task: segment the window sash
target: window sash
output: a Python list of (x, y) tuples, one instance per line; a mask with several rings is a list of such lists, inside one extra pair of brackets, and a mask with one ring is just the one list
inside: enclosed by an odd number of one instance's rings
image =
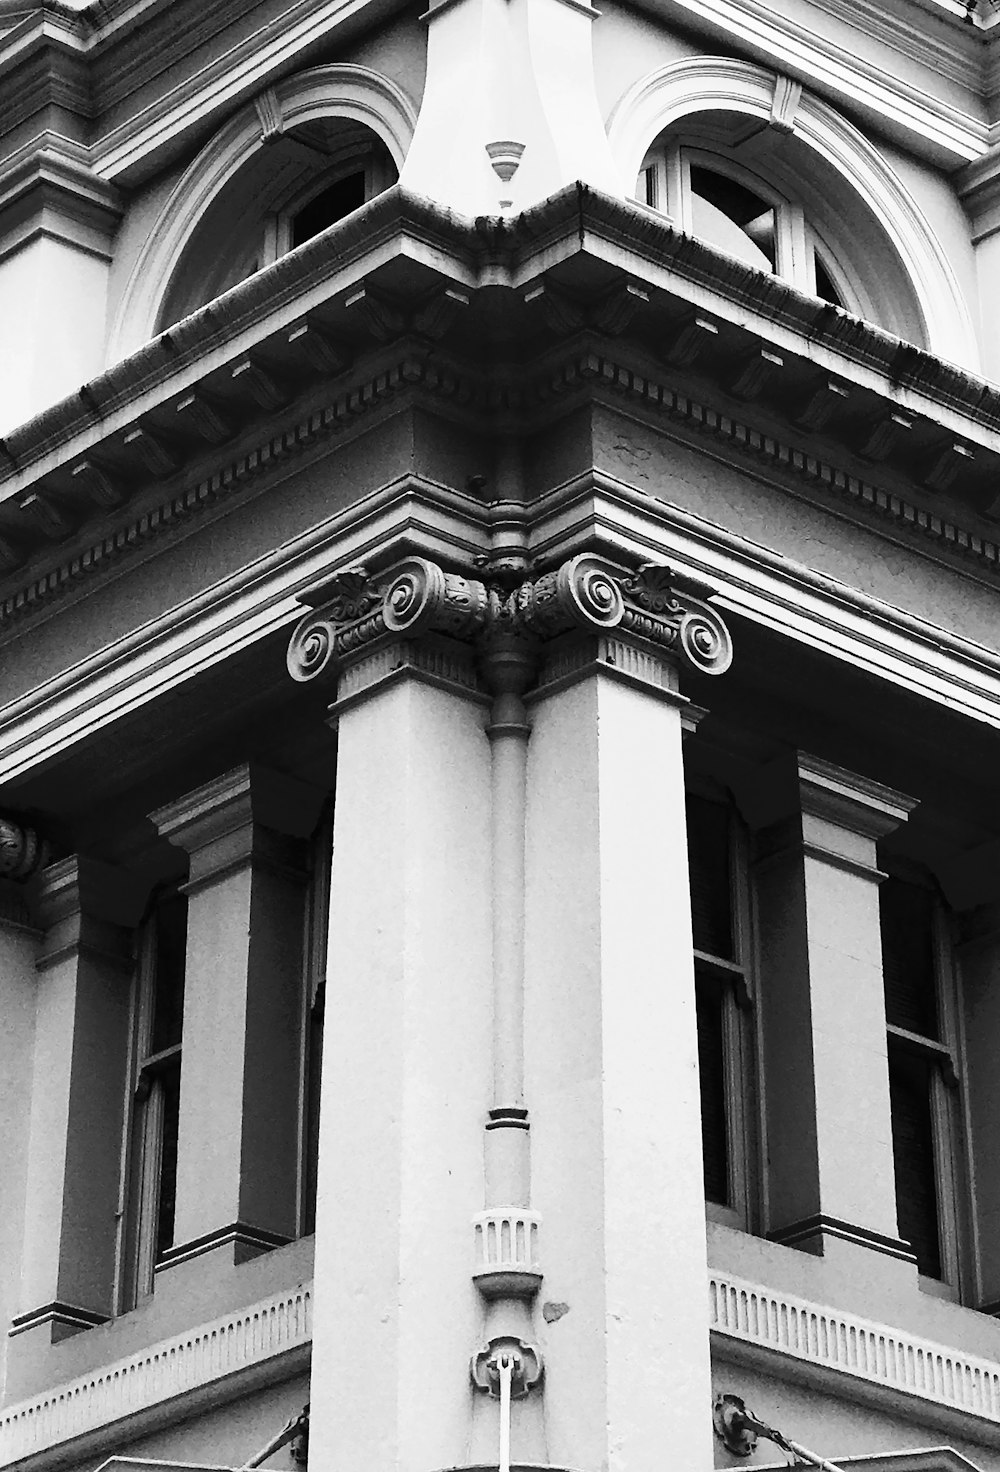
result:
[[(699, 845), (693, 829), (702, 802), (724, 811), (727, 817), (724, 836), (728, 862), (724, 878), (715, 863), (714, 882), (727, 884), (727, 895), (709, 902), (713, 920), (699, 927), (702, 939), (715, 939), (715, 950), (694, 950), (695, 996), (699, 1025), (699, 1073), (703, 1107), (703, 1144), (706, 1173), (706, 1212), (711, 1218), (741, 1229), (751, 1229), (757, 1218), (756, 1111), (757, 1094), (750, 958), (753, 949), (746, 840), (734, 809), (692, 786), (689, 790), (689, 853), (693, 857)], [(694, 871), (699, 859), (690, 865), (692, 887), (701, 881)]]
[[(958, 1029), (960, 1009), (959, 978), (952, 961), (951, 936), (944, 907), (936, 895), (919, 884), (907, 881), (915, 903), (921, 892), (926, 895), (923, 958), (913, 951), (913, 924), (905, 921), (911, 902), (901, 893), (902, 907), (896, 905), (890, 890), (883, 891), (883, 966), (889, 1017), (917, 1023), (916, 1029), (887, 1019), (887, 1046), (899, 1232), (906, 1241), (910, 1227), (924, 1240), (917, 1241), (918, 1267), (927, 1290), (966, 1298), (968, 1290), (965, 1238), (967, 1226), (964, 1198), (965, 1167), (962, 1140), (962, 1086)], [(907, 1121), (902, 1118), (904, 1094), (899, 1080), (906, 1078), (909, 1090), (922, 1089), (923, 1162), (916, 1161), (917, 1145), (902, 1138)], [(910, 999), (905, 994), (907, 966), (919, 968), (918, 988)], [(886, 929), (886, 903), (897, 913)], [(928, 1244), (931, 1210), (936, 1244)], [(902, 935), (902, 943), (893, 948), (893, 935)]]
[(817, 296), (817, 259), (845, 308), (861, 316), (872, 317), (873, 303), (863, 300), (812, 223), (807, 219), (802, 203), (782, 194), (746, 166), (709, 147), (701, 147), (676, 135), (669, 137), (646, 157), (636, 182), (636, 199), (669, 218), (676, 228), (696, 237), (691, 176), (692, 163), (734, 180), (757, 193), (775, 214), (775, 274), (809, 296)]
[[(141, 933), (133, 997), (132, 1060), (128, 1080), (129, 1094), (119, 1213), (118, 1311), (127, 1311), (153, 1292), (154, 1267), (173, 1239), (173, 1200), (175, 1195), (182, 1047), (180, 1039), (154, 1051), (163, 1027), (164, 1009), (157, 1006), (157, 960), (162, 937), (157, 934), (167, 909), (177, 904), (177, 891), (171, 891), (154, 901)], [(179, 1031), (183, 1026), (183, 968), (170, 979), (179, 993)], [(186, 907), (179, 935), (171, 936), (175, 952), (183, 944), (186, 930)], [(169, 1213), (169, 1233), (165, 1232), (164, 1210)]]

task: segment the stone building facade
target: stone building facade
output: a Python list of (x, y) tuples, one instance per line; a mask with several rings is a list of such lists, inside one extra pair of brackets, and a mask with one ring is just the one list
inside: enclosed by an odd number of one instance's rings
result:
[(616, 1472), (780, 1464), (790, 1444), (868, 1472), (1000, 1472), (1000, 388), (1000, 25), (987, 0), (431, 0), (0, 0), (0, 1466), (24, 1472), (294, 1464), (306, 1451), (316, 1472), (421, 1472), (481, 1468)]

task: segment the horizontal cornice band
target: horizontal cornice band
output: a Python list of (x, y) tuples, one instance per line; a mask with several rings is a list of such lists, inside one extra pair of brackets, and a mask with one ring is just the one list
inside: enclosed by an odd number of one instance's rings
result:
[[(101, 1446), (101, 1436), (128, 1419), (130, 1435), (139, 1434), (168, 1406), (171, 1420), (190, 1410), (202, 1392), (210, 1390), (213, 1404), (219, 1404), (221, 1380), (237, 1395), (251, 1372), (277, 1368), (278, 1361), (293, 1373), (305, 1368), (311, 1345), (311, 1284), (303, 1284), (179, 1334), (0, 1412), (0, 1465), (31, 1469), (64, 1463), (70, 1453), (82, 1457)], [(792, 1361), (801, 1370), (821, 1372), (829, 1388), (861, 1383), (903, 1397), (917, 1419), (932, 1420), (935, 1406), (973, 1421), (972, 1434), (981, 1438), (987, 1426), (1000, 1429), (1000, 1367), (992, 1361), (862, 1317), (719, 1272), (709, 1274), (708, 1320), (715, 1348), (727, 1357), (742, 1349), (765, 1352), (769, 1363)]]
[[(895, 72), (870, 65), (779, 9), (756, 0), (673, 0), (682, 22), (705, 26), (785, 68), (819, 90), (857, 108), (887, 126), (905, 132), (912, 146), (953, 167), (979, 157), (988, 139), (988, 123), (977, 83), (984, 68), (976, 53), (985, 56), (993, 41), (988, 32), (962, 26), (956, 5), (910, 3), (911, 16), (907, 27), (880, 26), (882, 41), (912, 62), (923, 62), (925, 83), (907, 84)], [(364, 0), (299, 0), (284, 12), (214, 58), (96, 140), (90, 156), (101, 178), (137, 181), (238, 102), (267, 85), (319, 39), (334, 34)], [(158, 6), (133, 6), (119, 18), (116, 6), (102, 19), (81, 16), (52, 5), (44, 22), (30, 17), (0, 41), (0, 72), (13, 69), (45, 44), (81, 58), (95, 69), (94, 92), (101, 105), (125, 106), (124, 81), (134, 90), (151, 84), (158, 70), (147, 47), (132, 55), (119, 35), (126, 14), (138, 25), (157, 25)], [(969, 92), (969, 111), (928, 95), (938, 74)], [(191, 23), (208, 38), (220, 28), (212, 7), (201, 7)], [(176, 21), (173, 32), (186, 35), (191, 28)], [(102, 64), (112, 68), (106, 82), (101, 74)], [(825, 0), (824, 7), (836, 13), (835, 0)]]
[[(156, 1413), (169, 1403), (171, 1420), (191, 1412), (201, 1391), (213, 1387), (212, 1405), (245, 1392), (249, 1379), (281, 1361), (287, 1374), (306, 1369), (311, 1342), (311, 1284), (300, 1285), (172, 1337), (0, 1412), (0, 1466), (38, 1467), (56, 1462), (61, 1447), (81, 1458), (101, 1445), (100, 1434), (128, 1418), (130, 1437), (159, 1424)], [(220, 1395), (218, 1381), (227, 1380), (227, 1393)]]
[(836, 1393), (838, 1382), (861, 1382), (907, 1399), (909, 1416), (933, 1421), (932, 1408), (939, 1407), (976, 1421), (976, 1428), (969, 1433), (981, 1437), (985, 1422), (999, 1429), (989, 1440), (995, 1445), (1000, 1434), (1000, 1367), (998, 1363), (853, 1314), (721, 1273), (711, 1273), (709, 1288), (709, 1321), (716, 1349), (730, 1345), (763, 1352), (771, 1359), (784, 1358), (823, 1374), (827, 1385)]
[(466, 220), (396, 185), (345, 220), (171, 328), (55, 406), (6, 436), (0, 461), (0, 502), (33, 486), (41, 476), (102, 443), (176, 395), (194, 389), (208, 370), (266, 344), (278, 331), (315, 310), (333, 307), (360, 284), (377, 279), (380, 268), (400, 258), (418, 262), (444, 285), (473, 291), (484, 286), (526, 291), (554, 266), (586, 254), (696, 311), (706, 311), (784, 351), (808, 356), (812, 364), (882, 397), (890, 408), (922, 416), (948, 432), (994, 452), (1000, 451), (1000, 390), (978, 377), (760, 273), (674, 229), (663, 217), (580, 184), (570, 186), (514, 220)]
[[(415, 553), (452, 566), (471, 567), (488, 546), (488, 523), (480, 503), (460, 493), (411, 478), (385, 487), (204, 593), (0, 710), (0, 781), (9, 781), (247, 646), (292, 623), (301, 615), (296, 594), (338, 568), (364, 561), (374, 568)], [(595, 548), (623, 563), (655, 558), (707, 579), (720, 589), (718, 605), (970, 717), (1000, 728), (1000, 656), (863, 594), (653, 496), (600, 475), (553, 491), (533, 509), (530, 550), (544, 563)]]
[[(815, 30), (797, 23), (785, 10), (759, 0), (672, 0), (671, 8), (690, 23), (706, 25), (822, 93), (905, 135), (908, 144), (920, 155), (929, 155), (945, 166), (957, 167), (978, 157), (988, 145), (990, 131), (984, 103), (977, 92), (970, 94), (979, 100), (978, 116), (928, 96), (926, 87), (912, 85), (818, 35)], [(957, 57), (962, 57), (964, 37), (959, 34)]]

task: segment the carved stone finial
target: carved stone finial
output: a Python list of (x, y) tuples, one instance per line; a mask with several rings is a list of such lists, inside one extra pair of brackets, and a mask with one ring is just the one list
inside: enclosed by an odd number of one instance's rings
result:
[(645, 564), (631, 575), (596, 555), (582, 553), (536, 580), (525, 580), (512, 589), (446, 572), (428, 559), (413, 557), (400, 564), (381, 583), (361, 567), (349, 568), (303, 597), (316, 607), (296, 627), (288, 650), (288, 667), (293, 679), (306, 682), (338, 667), (343, 660), (393, 636), (413, 639), (431, 631), (478, 647), (486, 663), (499, 646), (514, 641), (533, 649), (571, 631), (618, 632), (674, 655), (699, 674), (722, 675), (732, 662), (732, 644), (724, 620), (699, 594), (709, 591), (657, 564)]

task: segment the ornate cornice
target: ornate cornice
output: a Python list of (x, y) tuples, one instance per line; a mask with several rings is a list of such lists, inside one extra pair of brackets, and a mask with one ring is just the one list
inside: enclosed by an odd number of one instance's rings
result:
[[(153, 536), (161, 536), (277, 461), (347, 427), (399, 389), (417, 385), (465, 412), (528, 415), (593, 380), (702, 435), (717, 435), (723, 454), (769, 460), (779, 471), (809, 480), (820, 494), (845, 492), (856, 504), (992, 567), (999, 561), (995, 544), (974, 531), (977, 514), (994, 512), (1000, 399), (994, 390), (939, 361), (768, 280), (765, 303), (759, 275), (672, 231), (667, 224), (588, 190), (549, 201), (504, 232), (485, 229), (471, 243), (463, 224), (394, 189), (367, 206), (362, 221), (338, 225), (338, 263), (356, 263), (377, 238), (385, 244), (413, 230), (435, 232), (444, 252), (462, 242), (491, 260), (490, 270), (556, 239), (576, 253), (592, 232), (631, 252), (620, 294), (635, 312), (644, 368), (600, 339), (615, 292), (595, 303), (572, 303), (580, 326), (572, 344), (557, 345), (526, 381), (502, 370), (488, 376), (453, 364), (439, 347), (428, 355), (427, 310), (457, 283), (470, 300), (460, 316), (476, 312), (476, 280), (458, 260), (429, 297), (388, 303), (403, 324), (391, 347), (348, 379), (347, 363), (372, 347), (358, 299), (381, 301), (377, 272), (364, 278), (364, 290), (343, 296), (344, 276), (330, 274), (328, 241), (311, 242), (197, 313), (0, 443), (0, 567), (44, 566), (45, 572), (0, 603), (0, 624)], [(346, 386), (307, 411), (290, 406), (320, 372), (306, 350), (329, 330), (337, 339)], [(733, 404), (732, 362), (763, 348), (785, 358), (758, 403)], [(691, 324), (675, 297), (675, 282), (690, 275), (717, 291), (709, 344), (686, 344)], [(545, 275), (539, 292), (533, 266), (522, 261), (521, 297), (544, 318), (559, 294)], [(629, 288), (653, 258), (671, 260), (671, 290)], [(301, 312), (304, 291), (337, 311), (322, 330)], [(870, 451), (893, 412), (913, 419), (909, 432)], [(678, 390), (695, 354), (705, 389), (701, 402)], [(788, 421), (787, 439), (755, 427), (758, 409), (773, 422)], [(196, 414), (208, 362), (214, 375), (204, 399), (219, 415)], [(882, 487), (842, 468), (866, 458)], [(741, 326), (723, 318), (725, 297), (741, 303)], [(286, 401), (290, 408), (260, 436), (260, 408), (275, 416)], [(136, 486), (146, 488), (141, 515), (127, 504)], [(815, 444), (815, 431), (823, 433), (823, 458), (795, 447)], [(961, 500), (969, 510), (967, 530), (951, 521)], [(101, 539), (85, 542), (87, 522), (101, 522)], [(198, 459), (210, 463), (211, 473), (192, 485)], [(710, 405), (716, 385), (729, 411)], [(539, 236), (521, 237), (529, 215)], [(660, 351), (662, 371), (650, 363), (650, 351)], [(231, 447), (217, 444), (221, 421)], [(767, 336), (761, 317), (774, 318)]]
[(350, 568), (301, 596), (314, 607), (294, 629), (286, 660), (293, 679), (303, 682), (341, 673), (346, 666), (396, 640), (414, 640), (431, 633), (471, 645), (479, 655), (487, 686), (491, 684), (497, 645), (514, 643), (541, 656), (549, 642), (571, 634), (607, 635), (613, 631), (618, 641), (641, 646), (703, 675), (722, 675), (732, 662), (732, 645), (726, 623), (701, 595), (711, 591), (650, 562), (630, 573), (590, 553), (582, 553), (534, 580), (526, 580), (511, 589), (448, 572), (426, 558), (410, 558), (376, 579), (363, 567)]
[[(194, 521), (240, 493), (255, 490), (264, 476), (284, 473), (287, 460), (321, 445), (324, 440), (356, 431), (360, 419), (397, 399), (402, 390), (415, 389), (462, 406), (466, 411), (530, 415), (583, 390), (601, 388), (706, 441), (715, 439), (720, 453), (759, 472), (762, 465), (786, 483), (797, 483), (820, 504), (839, 503), (920, 554), (935, 553), (993, 580), (1000, 568), (1000, 542), (854, 473), (832, 459), (811, 453), (675, 388), (662, 379), (637, 372), (596, 347), (575, 347), (532, 379), (518, 383), (491, 383), (444, 362), (431, 363), (416, 346), (388, 367), (344, 387), (324, 405), (226, 460), (209, 474), (133, 515), (129, 520), (0, 599), (0, 631), (45, 608), (77, 586), (117, 569), (121, 558), (189, 531)], [(0, 537), (0, 559), (6, 544)]]

